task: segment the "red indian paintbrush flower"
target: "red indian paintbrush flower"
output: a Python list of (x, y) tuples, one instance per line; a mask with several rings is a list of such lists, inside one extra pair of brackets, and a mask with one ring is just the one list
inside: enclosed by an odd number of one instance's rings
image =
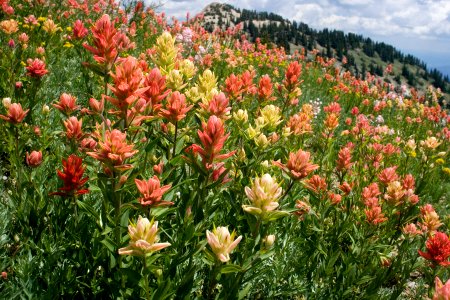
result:
[(273, 161), (272, 163), (280, 168), (288, 174), (291, 178), (295, 180), (299, 180), (304, 178), (308, 176), (311, 172), (319, 168), (319, 165), (313, 164), (310, 161), (310, 153), (301, 149), (300, 149), (295, 153), (289, 153), (289, 159), (287, 165), (285, 165), (277, 161)]
[(89, 177), (82, 177), (85, 169), (82, 165), (82, 159), (77, 156), (72, 154), (66, 160), (62, 160), (63, 167), (62, 171), (58, 170), (57, 173), (58, 177), (63, 181), (63, 187), (59, 188), (60, 192), (54, 192), (49, 195), (58, 195), (66, 197), (71, 196), (85, 194), (90, 191), (86, 188), (82, 188), (84, 184), (88, 181)]
[(274, 99), (275, 98), (271, 96), (273, 92), (273, 86), (271, 82), (271, 78), (267, 75), (265, 75), (261, 77), (259, 84), (258, 91), (258, 95), (259, 99), (261, 102), (266, 101), (270, 101)]
[(73, 27), (73, 31), (72, 38), (77, 40), (82, 39), (88, 34), (88, 29), (84, 27), (84, 25), (82, 21), (80, 20), (76, 20)]
[(37, 58), (33, 59), (35, 60), (29, 59), (27, 61), (27, 65), (26, 67), (27, 71), (26, 75), (27, 75), (34, 78), (40, 78), (44, 76), (44, 75), (48, 73), (45, 62)]
[(176, 91), (171, 94), (167, 101), (166, 109), (161, 109), (159, 113), (160, 116), (165, 118), (173, 124), (181, 120), (186, 117), (186, 113), (194, 106), (186, 106), (186, 100), (185, 96)]
[(139, 202), (144, 206), (156, 207), (161, 206), (169, 206), (174, 204), (173, 202), (167, 201), (162, 200), (162, 197), (165, 192), (171, 188), (171, 185), (165, 185), (161, 187), (160, 180), (156, 175), (152, 176), (154, 177), (147, 180), (141, 180), (135, 179), (136, 185), (139, 191), (144, 197), (139, 198)]
[(213, 115), (209, 118), (207, 123), (202, 123), (203, 131), (198, 130), (198, 135), (203, 147), (196, 144), (192, 145), (191, 149), (194, 153), (198, 153), (202, 157), (203, 163), (208, 169), (214, 161), (221, 161), (225, 159), (234, 155), (235, 151), (230, 152), (225, 154), (220, 154), (223, 148), (225, 142), (230, 134), (225, 134), (225, 129), (222, 120), (217, 117)]
[(118, 50), (116, 44), (116, 40), (117, 30), (114, 26), (115, 24), (111, 20), (109, 16), (105, 14), (99, 19), (91, 29), (93, 37), (93, 46), (91, 46), (83, 43), (83, 47), (94, 55), (94, 60), (101, 65), (105, 66), (105, 70), (106, 72), (110, 70), (114, 62), (118, 56)]
[(296, 84), (298, 83), (302, 70), (302, 66), (296, 61), (290, 63), (286, 71), (284, 84), (286, 88), (290, 88)]
[(423, 257), (433, 263), (433, 266), (437, 265), (446, 266), (450, 266), (450, 261), (447, 260), (450, 256), (450, 241), (448, 237), (445, 233), (441, 232), (436, 232), (432, 237), (428, 239), (426, 243), (426, 247), (427, 251), (425, 252), (418, 250), (418, 253)]
[(22, 108), (21, 104), (19, 103), (13, 103), (9, 106), (7, 115), (0, 115), (0, 118), (12, 124), (17, 124), (21, 123), (29, 111), (29, 109), (28, 108), (25, 112)]

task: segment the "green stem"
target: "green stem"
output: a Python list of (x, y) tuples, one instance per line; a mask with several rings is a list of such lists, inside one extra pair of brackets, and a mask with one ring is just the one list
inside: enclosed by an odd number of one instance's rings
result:
[(143, 260), (144, 262), (144, 267), (143, 271), (144, 281), (145, 281), (144, 283), (145, 287), (144, 288), (146, 296), (146, 299), (151, 299), (150, 295), (149, 286), (148, 272), (147, 267), (146, 257), (144, 256)]
[(174, 137), (173, 146), (172, 153), (172, 157), (175, 157), (176, 151), (177, 136), (178, 126), (178, 121), (176, 121), (175, 124), (175, 130)]

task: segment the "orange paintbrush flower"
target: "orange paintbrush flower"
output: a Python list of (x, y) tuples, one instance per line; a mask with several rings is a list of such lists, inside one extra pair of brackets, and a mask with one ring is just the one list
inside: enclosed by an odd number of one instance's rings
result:
[(96, 159), (104, 163), (105, 167), (111, 172), (110, 167), (119, 170), (126, 170), (132, 168), (132, 165), (128, 164), (125, 164), (125, 160), (131, 157), (139, 151), (134, 149), (134, 144), (127, 144), (126, 138), (126, 134), (116, 129), (111, 131), (107, 130), (102, 134), (98, 128), (94, 135), (98, 139), (98, 143), (95, 152), (87, 152), (87, 154)]
[(381, 182), (386, 185), (387, 185), (391, 182), (398, 180), (398, 176), (396, 173), (397, 166), (393, 166), (395, 167), (390, 167), (385, 169), (380, 173), (378, 177)]
[(162, 200), (162, 197), (165, 192), (171, 188), (171, 185), (166, 185), (161, 187), (159, 178), (156, 175), (151, 178), (147, 180), (141, 180), (135, 179), (135, 183), (139, 191), (144, 197), (139, 198), (139, 202), (144, 206), (156, 207), (161, 206), (169, 206), (174, 204), (173, 202), (167, 201)]
[(67, 116), (73, 113), (74, 111), (79, 109), (81, 107), (78, 105), (76, 105), (76, 98), (70, 94), (64, 93), (60, 96), (58, 103), (53, 104), (53, 106), (59, 110), (64, 114)]
[(25, 110), (24, 112), (20, 103), (11, 103), (8, 108), (8, 112), (6, 116), (4, 115), (0, 115), (0, 118), (12, 124), (17, 124), (21, 123), (29, 111), (29, 109)]
[(185, 96), (177, 91), (174, 91), (168, 99), (166, 104), (165, 109), (161, 109), (159, 113), (160, 116), (166, 119), (173, 124), (181, 120), (186, 117), (186, 113), (194, 106), (186, 106), (186, 100)]
[(301, 149), (300, 149), (295, 153), (289, 153), (289, 159), (287, 165), (285, 165), (277, 161), (272, 161), (273, 164), (279, 167), (289, 175), (292, 179), (296, 180), (300, 180), (308, 176), (310, 173), (319, 168), (319, 165), (313, 164), (310, 161), (310, 153)]
[(153, 113), (158, 112), (161, 106), (161, 102), (166, 98), (170, 91), (166, 87), (166, 80), (165, 76), (161, 74), (159, 68), (153, 68), (148, 75), (144, 78), (144, 87), (149, 88), (141, 95), (147, 102), (151, 104), (151, 109)]
[(140, 88), (143, 78), (142, 71), (136, 58), (130, 56), (120, 61), (122, 62), (116, 67), (115, 73), (110, 74), (113, 79), (114, 84), (109, 86), (110, 90), (114, 93), (115, 97), (109, 96), (105, 96), (106, 99), (119, 109), (122, 117), (125, 117), (129, 106), (133, 104), (148, 88)]
[(63, 122), (66, 129), (66, 135), (68, 139), (72, 139), (79, 140), (83, 137), (83, 133), (81, 128), (82, 126), (82, 120), (78, 120), (74, 115), (67, 120)]

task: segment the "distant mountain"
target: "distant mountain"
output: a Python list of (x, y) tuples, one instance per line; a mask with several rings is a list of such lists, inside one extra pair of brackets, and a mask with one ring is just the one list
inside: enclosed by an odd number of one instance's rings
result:
[[(367, 72), (383, 77), (386, 82), (400, 85), (405, 84), (423, 89), (431, 84), (442, 89), (446, 93), (450, 92), (450, 83), (449, 79), (450, 67), (446, 69), (429, 69), (423, 61), (409, 54), (405, 54), (390, 45), (353, 33), (344, 33), (343, 31), (327, 29), (320, 30), (312, 29), (305, 23), (287, 20), (277, 14), (236, 8), (228, 4), (213, 3), (203, 8), (204, 24), (205, 28), (211, 31), (218, 27), (224, 29), (241, 23), (243, 29), (252, 41), (259, 37), (263, 43), (273, 43), (291, 52), (304, 48), (308, 50), (318, 49), (322, 56), (333, 57), (342, 63), (345, 56), (347, 61), (344, 67), (360, 77), (365, 78)], [(383, 74), (385, 69), (390, 63), (393, 67), (393, 72), (388, 75)]]

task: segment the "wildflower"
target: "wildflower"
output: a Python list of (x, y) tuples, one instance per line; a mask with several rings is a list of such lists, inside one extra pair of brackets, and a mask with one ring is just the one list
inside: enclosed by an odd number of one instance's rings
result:
[(159, 239), (158, 232), (158, 221), (150, 221), (146, 218), (139, 216), (138, 220), (136, 224), (129, 224), (128, 229), (130, 240), (128, 247), (120, 248), (118, 251), (119, 255), (125, 255), (142, 256), (144, 257), (148, 254), (152, 254), (153, 252), (161, 250), (171, 245), (170, 243), (158, 243)]
[(216, 229), (215, 227), (211, 233), (208, 229), (206, 232), (207, 240), (213, 252), (221, 262), (226, 262), (230, 260), (230, 254), (234, 249), (238, 245), (242, 238), (242, 236), (240, 236), (235, 239), (236, 232), (234, 231), (230, 234), (227, 227), (217, 227)]
[(393, 166), (395, 167), (390, 167), (385, 169), (380, 173), (378, 177), (380, 181), (386, 185), (387, 185), (391, 182), (395, 181), (398, 179), (398, 175), (396, 173), (397, 166)]
[(42, 77), (46, 74), (48, 73), (45, 62), (37, 58), (33, 59), (35, 60), (29, 59), (27, 61), (27, 65), (26, 67), (27, 71), (27, 75), (33, 78), (38, 78), (38, 79)]
[(352, 187), (349, 183), (345, 182), (343, 182), (339, 187), (340, 190), (346, 195), (350, 194), (351, 190), (352, 192)]
[(338, 116), (334, 113), (329, 113), (331, 114), (327, 114), (325, 121), (324, 119), (324, 124), (325, 128), (329, 131), (331, 131), (336, 128), (339, 124), (339, 120)]
[(424, 230), (429, 231), (427, 232), (432, 233), (438, 229), (442, 224), (440, 221), (439, 215), (436, 212), (431, 204), (426, 204), (420, 208), (421, 214), (421, 224)]
[(7, 97), (3, 98), (2, 102), (4, 107), (8, 110), (11, 105), (11, 98)]
[(76, 20), (73, 27), (73, 31), (72, 38), (78, 40), (83, 39), (88, 33), (88, 29), (84, 27), (84, 25), (82, 21), (80, 20)]
[(42, 29), (51, 35), (55, 33), (59, 30), (61, 30), (61, 28), (56, 25), (54, 21), (50, 19), (46, 19), (43, 23), (42, 25)]
[(237, 76), (235, 74), (231, 74), (230, 76), (225, 79), (225, 91), (230, 98), (235, 99), (239, 99), (244, 90), (243, 89), (243, 83), (241, 79)]
[(198, 130), (198, 135), (200, 140), (203, 147), (195, 144), (190, 147), (194, 154), (198, 153), (202, 157), (202, 161), (205, 167), (209, 168), (211, 164), (215, 161), (221, 161), (225, 159), (234, 155), (235, 151), (223, 154), (220, 154), (223, 148), (225, 142), (230, 134), (225, 134), (225, 129), (222, 120), (213, 115), (209, 117), (208, 122), (202, 124), (203, 131)]
[(433, 296), (433, 300), (446, 300), (450, 299), (450, 280), (446, 280), (448, 281), (444, 284), (442, 282), (438, 277), (435, 277), (435, 291)]
[(392, 204), (394, 205), (398, 205), (402, 203), (402, 201), (401, 201), (405, 195), (405, 191), (403, 188), (402, 184), (398, 181), (393, 181), (388, 184), (385, 196), (384, 197), (387, 201), (387, 202)]
[(267, 236), (266, 236), (262, 241), (264, 245), (265, 249), (269, 249), (272, 248), (273, 245), (275, 241), (276, 237), (276, 236), (272, 234)]
[(229, 101), (223, 92), (218, 94), (214, 95), (212, 100), (211, 100), (207, 103), (200, 103), (200, 107), (206, 112), (210, 115), (214, 115), (221, 119), (225, 120), (229, 118), (228, 116), (231, 109), (229, 105)]
[(27, 151), (26, 156), (26, 161), (27, 165), (34, 168), (39, 166), (42, 162), (42, 152), (40, 151), (32, 151), (30, 155)]
[(132, 165), (128, 164), (125, 164), (125, 160), (131, 157), (139, 151), (134, 149), (134, 144), (127, 144), (126, 138), (126, 134), (116, 129), (111, 131), (107, 130), (103, 133), (99, 132), (98, 128), (94, 135), (98, 140), (97, 148), (95, 152), (87, 152), (87, 156), (88, 155), (104, 163), (108, 173), (111, 172), (110, 167), (121, 171), (126, 170), (132, 168)]
[(336, 167), (338, 171), (341, 171), (350, 169), (352, 165), (351, 158), (351, 152), (350, 148), (346, 147), (344, 147), (339, 151), (337, 163), (337, 167)]
[(342, 199), (342, 196), (338, 194), (333, 193), (329, 193), (328, 197), (331, 202), (331, 204), (336, 205), (340, 203)]
[(59, 110), (64, 114), (68, 116), (69, 115), (73, 113), (74, 111), (79, 109), (81, 107), (78, 105), (76, 105), (76, 98), (70, 94), (64, 93), (60, 96), (58, 103), (53, 104), (53, 106)]
[(63, 122), (66, 129), (66, 135), (68, 139), (73, 139), (78, 140), (82, 138), (83, 137), (83, 133), (81, 128), (82, 126), (82, 120), (78, 120), (74, 115), (67, 120)]
[(267, 147), (270, 143), (265, 134), (262, 133), (260, 134), (254, 138), (254, 143), (255, 141), (256, 146), (263, 149)]
[(298, 210), (293, 213), (299, 217), (299, 219), (303, 218), (304, 215), (309, 213), (311, 209), (310, 205), (304, 201), (298, 200), (296, 202), (295, 208)]
[(247, 186), (245, 188), (245, 192), (247, 196), (251, 201), (253, 205), (243, 205), (243, 210), (251, 214), (257, 215), (261, 215), (266, 212), (275, 210), (279, 205), (278, 200), (281, 196), (282, 192), (282, 188), (278, 184), (269, 174), (265, 174), (260, 178), (256, 178), (253, 182), (251, 188)]
[(4, 271), (1, 273), (1, 277), (5, 280), (7, 280), (7, 279), (8, 275), (7, 277), (8, 273)]
[(274, 105), (266, 105), (261, 111), (261, 115), (263, 119), (264, 123), (264, 125), (268, 127), (269, 129), (273, 129), (277, 126), (282, 122), (281, 117), (281, 109), (278, 107)]
[(6, 34), (10, 35), (18, 31), (19, 30), (18, 23), (16, 20), (12, 19), (8, 20), (4, 20), (0, 22), (0, 29)]
[(432, 150), (437, 148), (442, 142), (440, 141), (435, 137), (428, 137), (425, 141), (421, 141), (421, 145), (426, 147), (427, 148)]
[(186, 106), (186, 100), (185, 96), (177, 91), (174, 91), (168, 99), (167, 106), (166, 104), (166, 109), (161, 109), (159, 113), (160, 116), (165, 118), (173, 124), (181, 120), (186, 117), (186, 113), (194, 106)]
[(168, 96), (169, 92), (166, 88), (166, 81), (165, 76), (163, 76), (158, 68), (153, 68), (144, 79), (144, 87), (149, 88), (141, 95), (147, 102), (151, 104), (151, 108), (152, 112), (158, 112), (161, 105), (159, 104)]
[(299, 61), (294, 61), (289, 64), (289, 65), (286, 71), (284, 83), (285, 87), (289, 89), (299, 82), (299, 78), (301, 74), (302, 70), (302, 66), (297, 62)]
[(313, 164), (310, 161), (310, 153), (301, 149), (300, 149), (295, 153), (289, 153), (289, 159), (287, 165), (285, 165), (279, 162), (275, 161), (271, 162), (275, 165), (279, 167), (290, 176), (293, 180), (300, 180), (306, 177), (313, 171), (319, 168), (319, 165)]
[(323, 178), (318, 175), (314, 175), (309, 179), (304, 181), (305, 187), (309, 190), (315, 193), (319, 193), (327, 190), (327, 184), (324, 178)]
[(104, 67), (104, 74), (107, 74), (112, 67), (114, 63), (118, 56), (118, 51), (117, 42), (119, 37), (118, 32), (114, 27), (115, 23), (110, 18), (107, 14), (106, 14), (96, 21), (95, 25), (91, 28), (93, 39), (93, 46), (87, 44), (83, 44), (84, 48), (93, 54), (95, 61), (99, 64)]
[(273, 86), (270, 79), (269, 75), (266, 75), (262, 76), (259, 83), (258, 94), (259, 99), (261, 102), (265, 101), (269, 101), (274, 99), (274, 97), (271, 97), (271, 96), (273, 92)]
[(67, 197), (72, 196), (84, 194), (88, 193), (90, 191), (86, 188), (82, 188), (84, 184), (88, 181), (89, 177), (82, 177), (85, 169), (82, 165), (82, 159), (77, 156), (72, 154), (66, 160), (62, 160), (63, 167), (63, 171), (57, 170), (57, 174), (59, 178), (63, 181), (63, 187), (59, 188), (60, 192), (54, 192), (49, 195), (58, 195)]
[(382, 212), (382, 210), (380, 206), (378, 205), (376, 206), (372, 206), (365, 210), (366, 218), (368, 223), (375, 225), (377, 225), (386, 221), (387, 219)]
[(90, 113), (94, 113), (101, 114), (104, 108), (104, 99), (103, 99), (100, 101), (99, 101), (94, 98), (90, 98), (89, 101), (89, 105), (92, 110)]
[(414, 223), (410, 223), (410, 224), (405, 225), (402, 230), (402, 232), (406, 235), (414, 236), (422, 234), (422, 231), (419, 229), (417, 227)]
[(23, 111), (22, 107), (20, 103), (12, 103), (8, 108), (8, 112), (6, 116), (4, 115), (0, 115), (0, 118), (10, 123), (15, 125), (21, 123), (27, 114), (28, 114), (29, 110)]
[(292, 116), (291, 116), (287, 124), (287, 125), (290, 129), (290, 131), (296, 135), (301, 135), (307, 133), (312, 132), (311, 119), (311, 118), (308, 114), (304, 112), (301, 112)]
[(125, 117), (129, 106), (137, 100), (148, 88), (139, 88), (140, 85), (143, 79), (142, 71), (139, 66), (137, 59), (131, 56), (130, 56), (120, 62), (120, 64), (115, 69), (116, 73), (111, 75), (114, 82), (113, 86), (109, 85), (110, 90), (114, 93), (115, 97), (107, 96), (105, 98), (120, 110), (121, 116)]
[(248, 114), (247, 110), (245, 110), (239, 109), (238, 111), (233, 113), (233, 119), (238, 123), (239, 123), (243, 124), (248, 122)]
[(162, 197), (165, 192), (171, 188), (171, 185), (166, 185), (161, 187), (159, 178), (155, 174), (153, 177), (147, 180), (141, 180), (135, 179), (136, 186), (137, 186), (139, 191), (144, 197), (139, 198), (139, 202), (144, 206), (156, 207), (161, 206), (169, 206), (175, 204), (172, 202), (162, 200)]
[(426, 243), (426, 252), (418, 250), (419, 255), (432, 262), (433, 266), (437, 265), (444, 266), (450, 266), (450, 261), (447, 260), (450, 256), (450, 241), (448, 237), (445, 233), (441, 232), (436, 232), (433, 236), (428, 239)]
[(157, 38), (156, 43), (156, 54), (154, 60), (155, 64), (160, 68), (161, 72), (165, 75), (169, 73), (174, 68), (178, 51), (175, 45), (175, 38), (167, 31), (165, 31)]

